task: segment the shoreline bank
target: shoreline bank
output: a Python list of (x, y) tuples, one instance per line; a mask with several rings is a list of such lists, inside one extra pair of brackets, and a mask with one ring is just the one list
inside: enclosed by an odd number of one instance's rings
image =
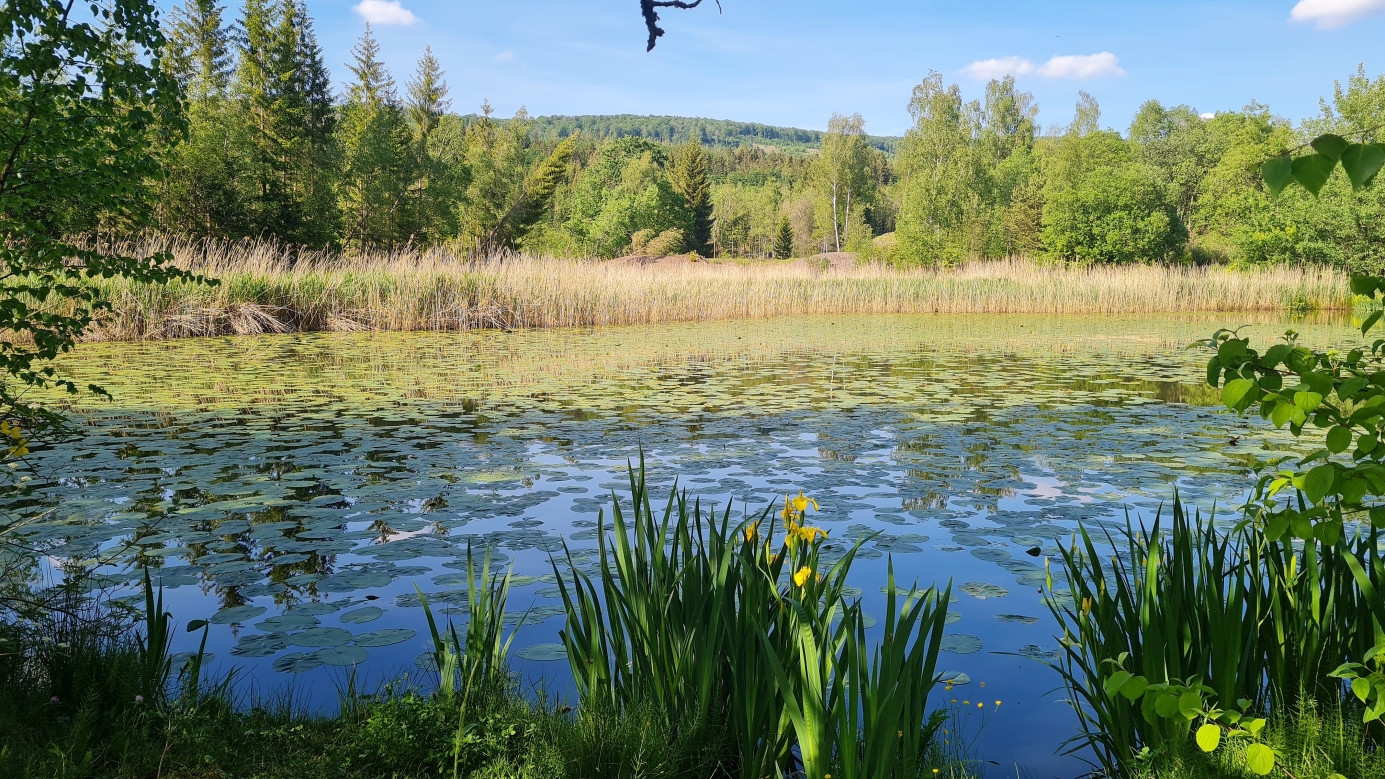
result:
[(216, 286), (181, 283), (158, 286), (132, 284), (116, 279), (95, 282), (113, 309), (89, 334), (87, 340), (135, 340), (296, 332), (444, 331), (631, 325), (720, 320), (746, 320), (809, 314), (1125, 314), (1349, 310), (1353, 304), (1346, 273), (1326, 267), (1233, 270), (1221, 267), (1145, 266), (1072, 267), (1021, 260), (971, 263), (954, 268), (903, 270), (876, 265), (821, 267), (810, 260), (753, 262), (666, 260), (649, 264), (521, 257), (502, 262), (466, 263), (444, 252), (406, 252), (357, 258), (302, 254), (295, 263), (270, 244), (206, 245), (168, 241), (151, 247), (171, 251), (178, 265), (221, 280)]

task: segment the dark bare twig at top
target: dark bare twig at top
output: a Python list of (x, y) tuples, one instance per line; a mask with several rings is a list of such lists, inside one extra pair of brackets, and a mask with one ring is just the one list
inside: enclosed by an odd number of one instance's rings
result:
[[(647, 51), (652, 51), (656, 44), (658, 38), (664, 35), (664, 30), (658, 26), (659, 17), (656, 9), (668, 7), (680, 9), (692, 9), (701, 5), (704, 0), (641, 0), (641, 9), (649, 34)], [(720, 0), (715, 0), (719, 11), (721, 11)]]

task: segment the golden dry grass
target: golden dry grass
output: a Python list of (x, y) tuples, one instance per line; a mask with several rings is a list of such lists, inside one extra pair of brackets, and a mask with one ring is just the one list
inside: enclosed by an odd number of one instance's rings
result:
[(354, 258), (313, 252), (292, 257), (270, 243), (200, 243), (170, 240), (132, 249), (168, 249), (178, 265), (222, 279), (216, 287), (179, 283), (161, 287), (106, 281), (100, 283), (115, 309), (92, 334), (97, 339), (131, 339), (294, 331), (439, 330), (623, 325), (681, 321), (747, 319), (806, 314), (987, 313), (1124, 314), (1213, 311), (1226, 312), (1281, 311), (1294, 306), (1343, 310), (1352, 304), (1346, 274), (1325, 267), (1249, 269), (1142, 266), (1082, 268), (1020, 261), (974, 263), (951, 269), (900, 270), (871, 265), (845, 270), (819, 270), (807, 263), (666, 263), (650, 268), (585, 260), (523, 258), (470, 264), (442, 251), (392, 253)]

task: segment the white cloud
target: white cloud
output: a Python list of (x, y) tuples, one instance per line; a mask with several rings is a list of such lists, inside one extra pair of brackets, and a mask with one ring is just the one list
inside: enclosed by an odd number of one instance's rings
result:
[(1126, 72), (1118, 65), (1118, 58), (1112, 52), (1103, 52), (1095, 54), (1055, 56), (1038, 69), (1037, 73), (1046, 78), (1084, 79), (1106, 76), (1123, 76)]
[(1206, 120), (1210, 120), (1214, 119), (1216, 115), (1214, 113), (1206, 112), (1199, 115), (1201, 119)]
[(494, 56), (493, 59), (496, 62), (503, 62), (513, 60), (516, 55), (511, 51), (504, 51)]
[(1034, 71), (1034, 66), (1031, 61), (1017, 56), (995, 58), (974, 62), (962, 69), (963, 73), (979, 80), (999, 79), (1007, 75), (1022, 75)]
[(1373, 14), (1385, 11), (1385, 0), (1300, 0), (1291, 10), (1291, 19), (1297, 22), (1315, 22), (1318, 29), (1330, 29), (1346, 26)]
[(362, 0), (352, 8), (357, 14), (370, 23), (385, 26), (393, 25), (406, 26), (411, 25), (419, 21), (417, 16), (402, 6), (400, 0)]
[(1023, 75), (1034, 73), (1044, 78), (1065, 79), (1083, 79), (1107, 76), (1123, 76), (1126, 72), (1118, 65), (1118, 58), (1111, 51), (1088, 55), (1070, 55), (1054, 56), (1042, 65), (1037, 66), (1029, 59), (1013, 56), (976, 61), (962, 69), (963, 74), (982, 80), (998, 79), (1008, 75)]

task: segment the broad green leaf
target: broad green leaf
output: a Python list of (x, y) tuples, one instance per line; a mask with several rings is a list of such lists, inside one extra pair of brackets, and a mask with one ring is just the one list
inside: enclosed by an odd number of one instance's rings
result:
[(1296, 392), (1293, 399), (1295, 404), (1306, 413), (1310, 413), (1316, 410), (1321, 404), (1323, 400), (1323, 395), (1317, 392)]
[(190, 633), (204, 628), (209, 624), (207, 620), (202, 620), (191, 620), (186, 627), (186, 631)]
[(1304, 475), (1301, 489), (1308, 500), (1315, 504), (1319, 504), (1332, 488), (1335, 478), (1335, 466), (1328, 464), (1324, 464), (1314, 468)]
[[(1304, 372), (1301, 378), (1311, 391), (1323, 397), (1332, 394), (1334, 387), (1333, 379), (1329, 375), (1312, 371)], [(1313, 409), (1304, 409), (1310, 411)]]
[(1298, 157), (1293, 160), (1292, 167), (1293, 178), (1312, 194), (1317, 196), (1330, 177), (1337, 161), (1331, 157), (1318, 153)]
[(1182, 694), (1178, 700), (1178, 708), (1180, 712), (1185, 718), (1190, 720), (1196, 718), (1202, 711), (1203, 701), (1201, 695), (1194, 691), (1189, 691)]
[(1311, 518), (1300, 514), (1296, 514), (1289, 518), (1289, 523), (1292, 531), (1293, 537), (1297, 539), (1307, 540), (1313, 538), (1313, 524)]
[(1335, 160), (1341, 159), (1344, 153), (1352, 144), (1342, 137), (1335, 134), (1325, 134), (1311, 141), (1312, 148), (1318, 153)]
[(1282, 539), (1289, 527), (1289, 518), (1281, 514), (1277, 514), (1272, 516), (1267, 520), (1265, 533), (1268, 540), (1275, 541)]
[(1155, 705), (1156, 713), (1163, 718), (1171, 718), (1179, 712), (1179, 702), (1178, 697), (1170, 693), (1165, 693), (1158, 696)]
[(1293, 160), (1287, 156), (1272, 159), (1262, 164), (1261, 169), (1262, 177), (1272, 196), (1278, 196), (1291, 180), (1293, 172)]
[(1267, 775), (1273, 770), (1275, 762), (1275, 755), (1273, 749), (1263, 744), (1257, 743), (1247, 746), (1245, 753), (1246, 764), (1250, 771), (1258, 775)]
[(1221, 361), (1218, 357), (1214, 357), (1208, 362), (1206, 377), (1207, 384), (1212, 387), (1217, 387), (1219, 384), (1219, 380), (1222, 369)]
[(1353, 274), (1351, 282), (1352, 291), (1354, 295), (1373, 296), (1376, 291), (1385, 285), (1385, 280), (1380, 277), (1361, 274)]
[(1357, 678), (1352, 680), (1351, 685), (1351, 690), (1362, 703), (1367, 701), (1370, 693), (1371, 687), (1369, 680), (1364, 678)]
[(1260, 366), (1266, 368), (1273, 368), (1284, 360), (1291, 353), (1291, 348), (1286, 344), (1277, 344), (1267, 349), (1259, 361)]
[(1133, 703), (1141, 697), (1150, 686), (1148, 682), (1145, 678), (1139, 676), (1135, 676), (1125, 683), (1120, 689), (1121, 694)]
[(1248, 344), (1247, 340), (1232, 338), (1224, 341), (1218, 348), (1218, 358), (1224, 363), (1233, 365), (1239, 362), (1246, 354)]
[(1360, 328), (1363, 335), (1364, 335), (1373, 327), (1378, 323), (1385, 311), (1375, 311), (1364, 320)]
[(1362, 500), (1369, 490), (1370, 486), (1367, 480), (1360, 478), (1349, 478), (1339, 486), (1338, 491), (1345, 503), (1352, 504), (1358, 503)]
[(1228, 408), (1240, 410), (1242, 401), (1256, 388), (1256, 383), (1250, 379), (1237, 379), (1227, 383), (1223, 388), (1222, 395), (1223, 402)]
[(1108, 696), (1113, 698), (1118, 694), (1120, 690), (1134, 675), (1128, 671), (1118, 671), (1107, 679), (1104, 685), (1104, 690)]
[(1196, 741), (1199, 747), (1203, 752), (1210, 753), (1215, 751), (1220, 744), (1221, 738), (1221, 728), (1214, 724), (1208, 723), (1201, 726), (1196, 733)]
[(1347, 399), (1353, 396), (1369, 385), (1369, 380), (1363, 377), (1357, 377), (1344, 382), (1337, 390), (1339, 398)]
[(1329, 547), (1335, 546), (1341, 538), (1342, 532), (1342, 528), (1340, 523), (1334, 520), (1319, 522), (1314, 528), (1313, 536), (1316, 540)]
[(1270, 419), (1276, 428), (1281, 428), (1291, 419), (1293, 412), (1298, 408), (1289, 402), (1279, 402), (1273, 408), (1270, 415)]
[(1343, 452), (1349, 447), (1352, 441), (1352, 431), (1347, 427), (1337, 426), (1330, 429), (1326, 438), (1326, 446), (1331, 452), (1335, 454)]
[(1341, 163), (1354, 188), (1359, 189), (1370, 185), (1385, 163), (1385, 144), (1379, 143), (1351, 144), (1341, 155)]

